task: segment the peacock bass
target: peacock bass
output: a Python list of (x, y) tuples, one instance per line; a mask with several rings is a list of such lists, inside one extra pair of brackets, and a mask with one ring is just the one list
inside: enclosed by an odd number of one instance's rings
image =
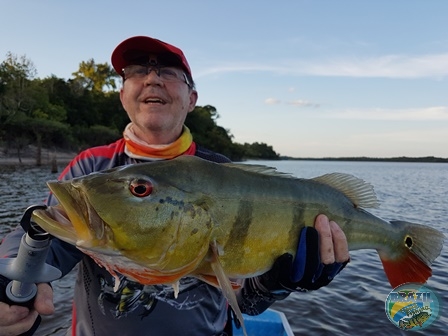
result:
[(221, 288), (242, 322), (242, 317), (236, 301), (234, 290), (238, 285), (230, 280), (257, 276), (269, 270), (278, 256), (287, 253), (295, 255), (300, 229), (306, 225), (313, 225), (317, 214), (324, 214), (339, 224), (347, 238), (350, 250), (361, 249), (377, 249), (392, 288), (407, 282), (425, 282), (431, 275), (430, 265), (441, 252), (444, 236), (441, 232), (426, 226), (399, 221), (387, 222), (362, 209), (379, 206), (371, 185), (351, 175), (335, 173), (309, 179), (295, 178), (265, 166), (237, 164), (218, 164), (192, 156), (182, 156), (171, 160), (124, 166), (65, 181), (51, 181), (47, 184), (61, 204), (33, 212), (33, 220), (51, 234), (77, 247), (114, 275), (118, 272), (141, 284), (177, 284), (179, 279), (186, 276), (193, 276)]

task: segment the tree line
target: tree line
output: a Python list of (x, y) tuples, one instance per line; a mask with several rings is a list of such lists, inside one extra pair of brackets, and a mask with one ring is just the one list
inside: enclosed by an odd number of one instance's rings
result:
[[(67, 80), (52, 75), (42, 79), (36, 77), (37, 72), (31, 60), (24, 56), (18, 56), (9, 52), (0, 66), (0, 144), (7, 153), (16, 152), (19, 157), (26, 146), (33, 144), (38, 148), (37, 164), (40, 164), (40, 152), (42, 148), (61, 149), (79, 151), (89, 147), (110, 143), (121, 137), (125, 126), (130, 122), (120, 102), (118, 88), (121, 79), (108, 63), (95, 63), (94, 59), (80, 62), (78, 71), (72, 73), (73, 77)], [(246, 159), (279, 159), (279, 155), (266, 143), (235, 143), (229, 130), (217, 125), (219, 114), (214, 106), (196, 106), (194, 111), (188, 114), (186, 124), (190, 129), (196, 142), (225, 155), (235, 161)]]

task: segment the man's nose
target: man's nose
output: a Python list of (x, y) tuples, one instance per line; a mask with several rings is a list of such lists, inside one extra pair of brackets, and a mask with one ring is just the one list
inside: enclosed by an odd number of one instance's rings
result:
[(155, 69), (149, 69), (149, 71), (144, 80), (145, 85), (162, 85), (163, 83), (162, 79), (160, 77), (157, 73), (157, 70)]

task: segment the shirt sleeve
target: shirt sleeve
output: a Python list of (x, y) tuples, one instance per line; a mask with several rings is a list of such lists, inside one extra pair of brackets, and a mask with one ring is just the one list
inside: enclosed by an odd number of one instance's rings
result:
[(18, 225), (16, 229), (12, 231), (7, 235), (5, 236), (0, 245), (0, 258), (9, 258), (16, 257), (18, 252), (18, 250), (20, 243), (22, 237), (25, 232), (24, 231), (20, 225)]

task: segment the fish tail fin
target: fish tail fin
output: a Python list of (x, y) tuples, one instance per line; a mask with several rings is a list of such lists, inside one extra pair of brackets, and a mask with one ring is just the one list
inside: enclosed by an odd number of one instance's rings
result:
[(439, 255), (442, 249), (445, 237), (443, 233), (427, 226), (401, 221), (391, 221), (391, 225), (400, 230), (403, 234), (398, 247), (399, 251), (391, 255), (382, 250), (378, 251), (383, 266), (388, 279), (393, 288), (408, 282), (425, 283), (432, 273), (430, 266)]

